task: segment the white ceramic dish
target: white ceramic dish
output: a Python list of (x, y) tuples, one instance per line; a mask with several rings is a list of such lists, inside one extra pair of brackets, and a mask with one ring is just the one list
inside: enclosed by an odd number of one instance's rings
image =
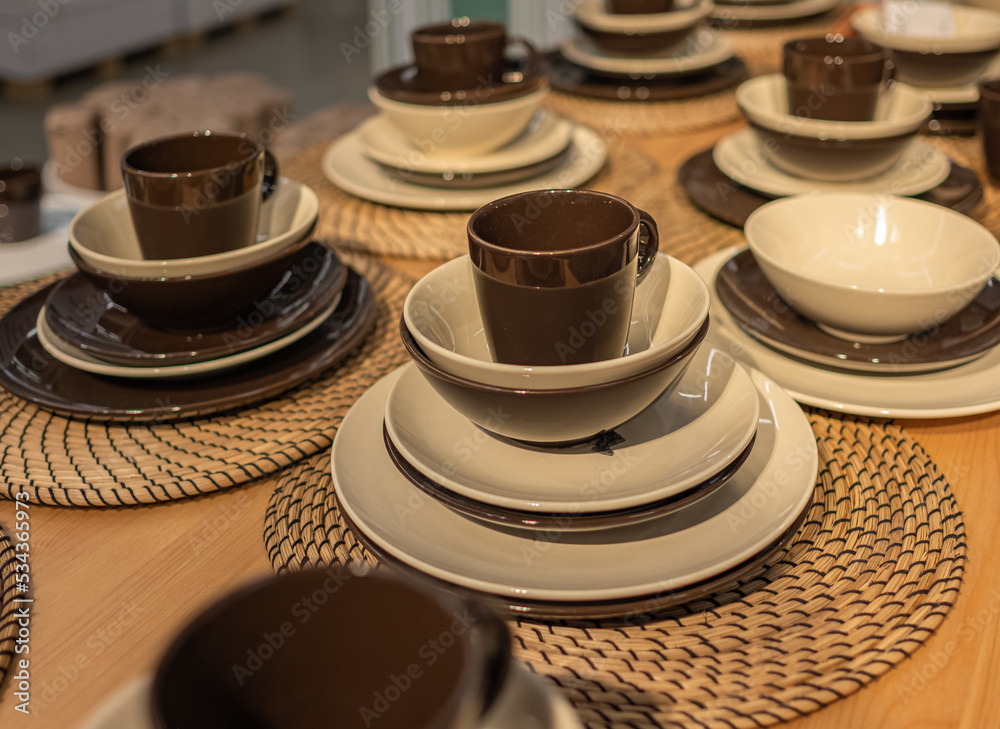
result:
[(45, 193), (41, 199), (40, 212), (39, 235), (27, 240), (0, 245), (0, 286), (8, 285), (72, 267), (72, 263), (67, 252), (67, 228), (74, 215), (80, 210), (79, 201), (72, 197), (57, 193)]
[(374, 86), (369, 88), (368, 97), (389, 119), (397, 131), (417, 146), (430, 145), (449, 154), (477, 155), (490, 152), (508, 143), (520, 134), (530, 121), (550, 89), (545, 85), (540, 89), (513, 99), (491, 103), (471, 103), (459, 106), (410, 104), (390, 99), (382, 95)]
[(107, 363), (65, 341), (52, 331), (45, 319), (45, 307), (40, 310), (37, 320), (37, 339), (47, 353), (62, 363), (80, 370), (104, 376), (148, 380), (193, 377), (198, 375), (215, 374), (260, 359), (301, 339), (320, 326), (335, 311), (340, 299), (339, 294), (333, 304), (302, 327), (265, 345), (229, 356), (187, 365), (176, 365), (164, 367), (132, 367)]
[(756, 441), (748, 460), (725, 486), (689, 507), (662, 518), (632, 527), (561, 535), (557, 540), (538, 539), (538, 533), (503, 531), (462, 516), (418, 492), (394, 467), (380, 440), (386, 399), (400, 369), (371, 387), (350, 410), (337, 432), (332, 451), (332, 476), (339, 502), (346, 514), (378, 548), (413, 568), (450, 583), (518, 600), (591, 601), (639, 597), (676, 589), (719, 575), (759, 553), (792, 526), (812, 499), (818, 467), (816, 441), (809, 423), (799, 407), (773, 383), (759, 373), (752, 373), (761, 408)]
[(946, 179), (950, 172), (950, 162), (944, 154), (919, 139), (913, 141), (896, 164), (886, 172), (873, 178), (851, 182), (833, 182), (803, 179), (787, 173), (772, 165), (759, 145), (759, 140), (751, 129), (741, 129), (722, 138), (713, 148), (713, 160), (725, 175), (745, 186), (772, 196), (785, 196), (817, 192), (856, 192), (893, 194), (903, 196), (920, 194), (938, 185)]
[(421, 186), (396, 180), (384, 173), (377, 164), (365, 157), (364, 150), (356, 131), (346, 134), (333, 143), (324, 154), (321, 165), (327, 178), (347, 192), (363, 199), (383, 204), (420, 210), (443, 211), (474, 210), (495, 199), (531, 189), (578, 187), (595, 175), (603, 165), (607, 156), (606, 146), (599, 134), (586, 126), (576, 125), (573, 132), (572, 148), (567, 159), (554, 170), (539, 177), (528, 179), (516, 184), (470, 190), (446, 190)]
[[(515, 662), (511, 662), (503, 688), (477, 729), (520, 729), (527, 726), (536, 729), (584, 729), (579, 716), (562, 694), (545, 679), (529, 672)], [(78, 729), (155, 729), (149, 710), (153, 678), (152, 674), (145, 674), (130, 682), (114, 694), (81, 725)]]
[(589, 385), (640, 373), (656, 362), (664, 360), (691, 341), (707, 317), (710, 298), (703, 281), (686, 265), (664, 254), (659, 254), (636, 290), (626, 355), (615, 359), (578, 365), (532, 367), (494, 362), (489, 351), (474, 285), (472, 263), (468, 256), (462, 256), (435, 269), (415, 284), (404, 302), (403, 315), (407, 326), (426, 355), (440, 367), (458, 376), (492, 385), (536, 389), (554, 389)]
[(474, 156), (447, 154), (435, 149), (427, 152), (419, 148), (398, 132), (386, 116), (381, 114), (371, 117), (358, 126), (357, 133), (366, 155), (375, 161), (400, 169), (431, 173), (489, 173), (525, 167), (553, 157), (563, 151), (572, 140), (573, 123), (565, 118), (551, 112), (539, 111), (523, 132), (507, 144), (491, 152)]
[[(759, 368), (801, 403), (834, 411), (877, 417), (912, 418), (948, 418), (991, 412), (1000, 408), (1000, 347), (973, 361), (950, 369), (924, 374), (882, 376), (832, 370), (791, 358), (758, 342), (743, 332), (726, 311), (710, 286), (712, 297), (713, 340), (720, 349), (731, 353), (747, 366)], [(741, 248), (737, 247), (716, 252), (696, 264), (693, 268), (708, 281), (713, 281), (720, 267)]]
[(666, 76), (690, 73), (715, 66), (731, 58), (734, 54), (733, 48), (727, 39), (706, 28), (703, 32), (695, 32), (678, 48), (670, 47), (666, 51), (639, 58), (629, 58), (607, 54), (588, 38), (575, 36), (567, 40), (560, 49), (566, 59), (580, 66), (599, 72), (627, 75), (645, 76), (649, 75)]
[(267, 259), (292, 246), (307, 242), (304, 237), (318, 217), (319, 207), (318, 197), (309, 187), (293, 180), (282, 177), (274, 194), (261, 208), (257, 244), (226, 252), (189, 258), (163, 260), (143, 259), (136, 236), (124, 190), (110, 193), (79, 213), (69, 225), (69, 242), (80, 256), (97, 269), (111, 274), (147, 278), (172, 278), (217, 273)]
[(710, 0), (698, 0), (689, 4), (678, 3), (670, 12), (645, 14), (616, 14), (607, 12), (604, 0), (583, 0), (573, 7), (574, 18), (583, 26), (599, 31), (627, 35), (670, 32), (690, 28), (709, 15), (715, 6)]
[(821, 14), (832, 9), (838, 4), (839, 0), (796, 0), (792, 2), (763, 4), (757, 2), (733, 4), (717, 4), (709, 17), (722, 21), (725, 28), (725, 21), (736, 21), (748, 23), (772, 23), (795, 20)]
[(790, 197), (769, 202), (750, 214), (743, 231), (761, 270), (786, 302), (834, 335), (860, 341), (892, 341), (935, 327), (950, 318), (976, 297), (1000, 265), (1000, 244), (991, 232), (967, 216), (934, 203), (892, 196), (843, 193), (826, 193)]
[(388, 394), (384, 424), (391, 440), (406, 460), (431, 480), (460, 495), (499, 507), (529, 512), (588, 513), (623, 510), (663, 500), (687, 490), (724, 469), (740, 455), (758, 428), (759, 404), (756, 390), (747, 372), (730, 358), (703, 346), (675, 389), (615, 432), (624, 440), (614, 446), (614, 457), (593, 449), (593, 444), (573, 449), (530, 448), (500, 438), (488, 437), (444, 402), (412, 367), (405, 369)]

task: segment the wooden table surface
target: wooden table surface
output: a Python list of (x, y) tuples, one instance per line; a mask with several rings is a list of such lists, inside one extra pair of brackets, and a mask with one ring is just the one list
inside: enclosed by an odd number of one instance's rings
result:
[[(73, 729), (128, 681), (151, 670), (166, 643), (192, 615), (224, 593), (252, 578), (271, 574), (262, 538), (265, 509), (276, 482), (273, 478), (201, 498), (155, 506), (111, 509), (66, 509), (35, 506), (30, 509), (30, 564), (34, 598), (28, 652), (15, 657), (30, 659), (30, 716), (19, 713), (9, 675), (0, 695), (0, 727), (30, 726), (34, 729)], [(965, 514), (969, 553), (963, 586), (955, 607), (934, 636), (908, 660), (858, 692), (787, 725), (791, 729), (874, 727), (885, 729), (955, 727), (978, 729), (1000, 726), (1000, 536), (996, 527), (1000, 514), (1000, 414), (904, 423), (909, 433), (924, 446), (949, 481)], [(726, 127), (690, 135), (633, 140), (670, 169), (732, 128)], [(0, 500), (0, 522), (9, 535), (14, 531), (14, 504)], [(434, 263), (393, 260), (393, 264), (419, 276)]]

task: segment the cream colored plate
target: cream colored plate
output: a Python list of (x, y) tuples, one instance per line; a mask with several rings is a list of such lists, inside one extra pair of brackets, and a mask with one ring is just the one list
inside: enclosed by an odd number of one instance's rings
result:
[(840, 0), (799, 0), (799, 1), (777, 4), (717, 4), (710, 17), (724, 21), (728, 19), (742, 21), (779, 21), (800, 19), (820, 14), (834, 8)]
[(710, 68), (727, 60), (735, 54), (728, 40), (717, 33), (706, 28), (702, 31), (694, 30), (688, 41), (678, 51), (672, 47), (663, 53), (636, 58), (628, 58), (608, 55), (589, 39), (582, 36), (575, 36), (566, 41), (561, 48), (561, 52), (566, 59), (583, 67), (600, 72), (628, 75), (656, 74), (666, 76)]

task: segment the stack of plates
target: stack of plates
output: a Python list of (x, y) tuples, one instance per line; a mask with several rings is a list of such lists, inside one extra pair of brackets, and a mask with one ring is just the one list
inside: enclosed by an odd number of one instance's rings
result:
[(765, 371), (800, 402), (837, 411), (884, 417), (951, 417), (993, 411), (1000, 405), (1000, 284), (994, 277), (967, 308), (938, 328), (894, 343), (873, 344), (848, 341), (832, 336), (785, 305), (761, 271), (749, 250), (731, 249), (711, 255), (694, 267), (712, 287), (713, 332), (727, 342), (732, 351), (741, 351), (740, 360)]
[(742, 28), (782, 25), (804, 20), (828, 12), (837, 6), (839, 0), (715, 0), (715, 8), (710, 16), (726, 28)]
[(749, 373), (706, 339), (679, 383), (639, 416), (589, 444), (557, 448), (530, 446), (493, 436), (471, 424), (437, 395), (412, 363), (381, 380), (358, 401), (343, 421), (332, 448), (332, 473), (342, 512), (359, 536), (387, 565), (465, 590), (519, 614), (558, 618), (602, 618), (660, 609), (710, 593), (753, 572), (793, 536), (811, 501), (818, 464), (812, 428), (797, 405), (761, 373)]
[(458, 156), (441, 150), (425, 152), (400, 133), (384, 114), (370, 118), (331, 145), (322, 159), (323, 172), (332, 182), (353, 195), (382, 204), (424, 210), (473, 210), (497, 198), (531, 189), (576, 187), (593, 177), (603, 166), (607, 153), (603, 140), (595, 131), (549, 112), (540, 111), (519, 136), (499, 149), (477, 156)]

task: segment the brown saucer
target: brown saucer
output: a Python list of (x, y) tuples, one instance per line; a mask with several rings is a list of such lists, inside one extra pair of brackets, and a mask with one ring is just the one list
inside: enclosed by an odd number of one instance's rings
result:
[(874, 344), (847, 341), (827, 333), (785, 303), (763, 273), (751, 251), (747, 248), (730, 259), (720, 269), (715, 282), (715, 288), (720, 300), (737, 324), (750, 335), (771, 347), (804, 360), (834, 368), (886, 374), (926, 372), (958, 365), (982, 355), (1000, 344), (1000, 280), (991, 279), (981, 293), (963, 310), (937, 327), (898, 342)]
[(395, 67), (379, 75), (374, 81), (375, 87), (382, 96), (397, 102), (427, 106), (462, 106), (468, 104), (497, 103), (522, 97), (537, 90), (545, 85), (546, 77), (542, 73), (538, 62), (529, 64), (522, 71), (515, 66), (504, 74), (505, 79), (510, 74), (511, 81), (493, 80), (475, 88), (443, 92), (425, 91), (418, 78), (418, 69), (413, 65)]
[(735, 56), (713, 67), (685, 76), (662, 75), (647, 79), (615, 78), (594, 74), (589, 70), (570, 62), (557, 52), (552, 52), (546, 58), (550, 83), (553, 89), (569, 94), (606, 100), (639, 102), (648, 101), (668, 101), (688, 99), (704, 96), (736, 86), (748, 77), (747, 69), (742, 60)]
[(47, 300), (45, 318), (54, 335), (91, 355), (108, 363), (133, 367), (187, 365), (217, 359), (260, 347), (287, 335), (306, 324), (333, 305), (347, 278), (347, 270), (334, 253), (318, 242), (312, 242), (303, 248), (289, 272), (267, 296), (236, 315), (228, 324), (203, 331), (166, 329), (150, 326), (113, 301), (109, 293), (81, 274), (75, 273), (54, 286)]
[(749, 456), (756, 438), (755, 433), (743, 451), (720, 471), (704, 481), (669, 498), (630, 508), (610, 511), (564, 513), (532, 512), (506, 508), (468, 498), (451, 490), (429, 478), (407, 461), (394, 445), (386, 428), (383, 424), (383, 439), (386, 450), (397, 470), (421, 491), (455, 511), (478, 520), (509, 527), (566, 532), (622, 527), (665, 516), (708, 496), (729, 481)]
[(160, 422), (203, 416), (244, 406), (270, 398), (318, 376), (347, 357), (365, 338), (375, 321), (375, 296), (367, 280), (349, 268), (339, 304), (332, 315), (311, 334), (283, 349), (238, 369), (230, 370), (219, 376), (185, 380), (181, 382), (119, 379), (94, 375), (77, 370), (53, 359), (37, 341), (35, 321), (54, 285), (42, 289), (19, 303), (0, 320), (0, 384), (16, 396), (62, 415), (100, 421), (129, 422)]
[[(678, 171), (678, 180), (688, 197), (694, 204), (713, 217), (735, 226), (742, 227), (751, 213), (772, 199), (729, 178), (715, 165), (711, 147), (687, 159)], [(914, 197), (918, 199), (939, 204), (965, 214), (974, 210), (983, 197), (983, 187), (975, 172), (952, 162), (949, 176), (937, 187)]]

